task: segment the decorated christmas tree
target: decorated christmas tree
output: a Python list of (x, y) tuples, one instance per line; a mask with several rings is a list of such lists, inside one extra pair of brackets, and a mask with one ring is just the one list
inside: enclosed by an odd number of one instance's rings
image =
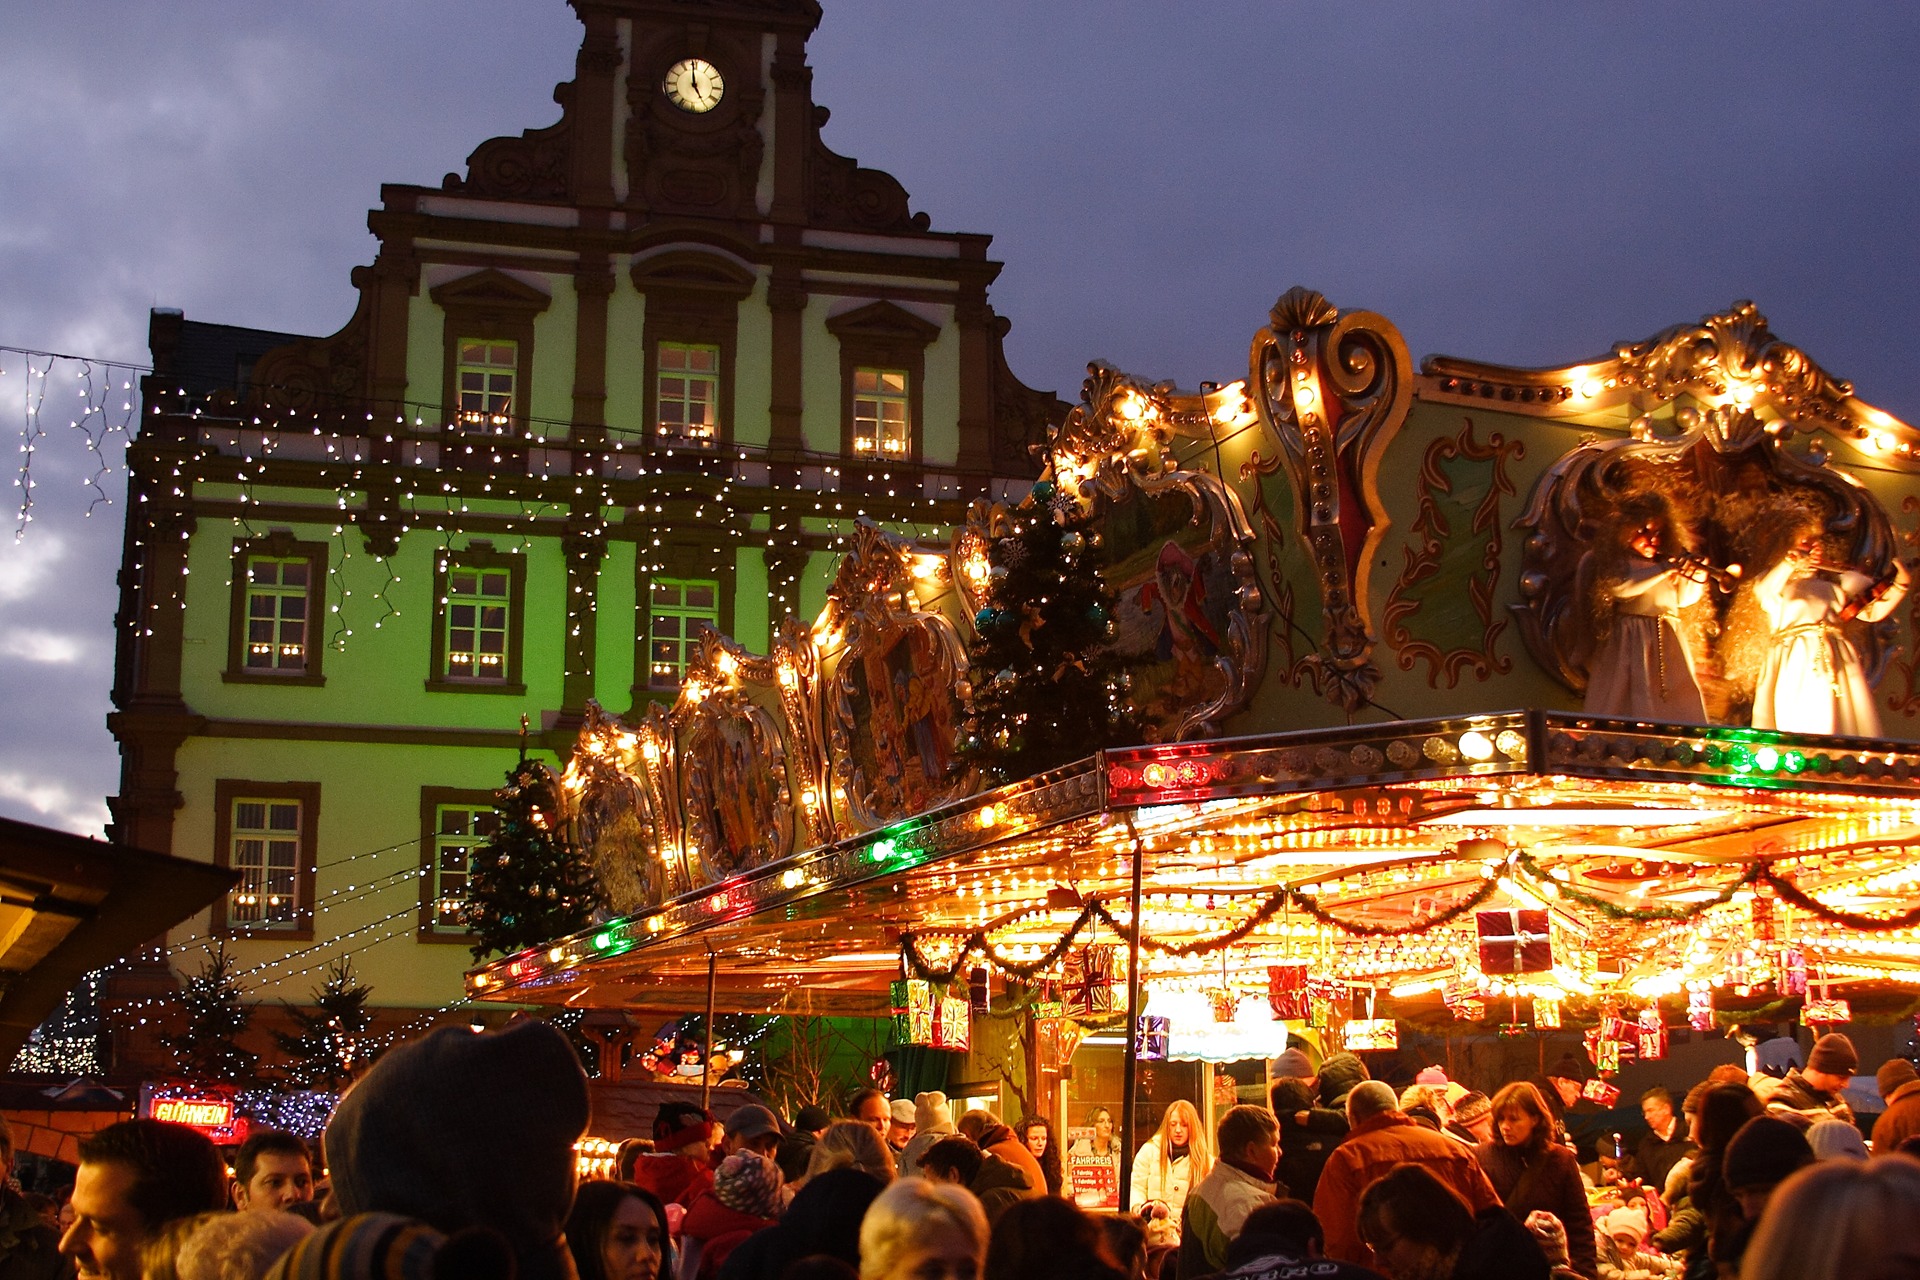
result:
[(524, 748), (517, 764), (506, 776), (506, 785), (495, 793), (497, 829), (474, 853), (467, 889), (467, 921), (474, 934), (473, 957), (515, 952), (585, 928), (605, 899), (585, 857), (557, 831), (557, 780), (550, 769), (525, 757)]
[(162, 1043), (173, 1053), (176, 1070), (197, 1080), (244, 1084), (254, 1076), (258, 1055), (239, 1046), (238, 1039), (251, 1022), (252, 1006), (243, 1001), (233, 960), (221, 945), (209, 949), (199, 972), (188, 978), (178, 999), (186, 1020), (182, 1034), (161, 1036)]
[(1114, 599), (1099, 569), (1098, 536), (1076, 502), (1056, 496), (1054, 484), (1042, 479), (1012, 516), (1012, 531), (989, 546), (990, 573), (984, 605), (975, 618), (976, 636), (969, 649), (972, 716), (962, 756), (996, 782), (1015, 781), (1085, 757), (1099, 749), (1139, 742), (1140, 724), (1127, 699), (1128, 671), (1110, 645)]
[(337, 1092), (362, 1064), (359, 1038), (371, 1026), (372, 1016), (366, 1007), (372, 989), (358, 982), (349, 959), (344, 958), (331, 965), (324, 984), (312, 990), (312, 1008), (304, 1008), (282, 1002), (298, 1030), (293, 1033), (274, 1031), (274, 1039), (287, 1060), (279, 1069), (285, 1082), (297, 1088)]

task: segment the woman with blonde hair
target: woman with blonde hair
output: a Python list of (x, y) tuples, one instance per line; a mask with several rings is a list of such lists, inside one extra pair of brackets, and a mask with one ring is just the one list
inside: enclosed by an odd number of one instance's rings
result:
[(916, 1177), (896, 1180), (875, 1199), (862, 1220), (859, 1237), (859, 1280), (975, 1280), (982, 1268), (988, 1242), (987, 1222), (977, 1199), (962, 1186)]
[(1157, 1132), (1144, 1143), (1135, 1157), (1132, 1170), (1130, 1208), (1148, 1219), (1150, 1244), (1171, 1243), (1178, 1240), (1178, 1226), (1189, 1189), (1204, 1179), (1214, 1166), (1214, 1157), (1194, 1105), (1179, 1099), (1167, 1108)]
[(1900, 1280), (1920, 1274), (1920, 1239), (1909, 1228), (1920, 1216), (1920, 1161), (1904, 1155), (1887, 1155), (1863, 1162), (1845, 1160), (1816, 1163), (1790, 1176), (1775, 1191), (1742, 1258), (1741, 1280)]

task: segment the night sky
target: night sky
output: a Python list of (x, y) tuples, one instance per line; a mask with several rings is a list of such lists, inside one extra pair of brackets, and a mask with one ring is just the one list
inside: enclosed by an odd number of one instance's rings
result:
[[(1280, 292), (1299, 283), (1397, 322), (1412, 349), (1525, 365), (1567, 363), (1752, 297), (1783, 336), (1890, 413), (1919, 422), (1920, 6), (1836, 4), (1147, 3), (1136, 0), (824, 0), (827, 15), (809, 48), (829, 146), (897, 176), (938, 229), (989, 233), (1006, 268), (993, 292), (1016, 374), (1073, 400), (1089, 358), (1185, 385), (1244, 376), (1247, 342)], [(351, 316), (350, 269), (374, 255), (364, 218), (383, 181), (435, 185), (483, 139), (553, 122), (552, 85), (569, 77), (580, 28), (561, 0), (339, 0), (313, 5), (207, 0), (12, 5), (0, 34), (0, 345), (144, 363), (148, 307), (177, 306), (192, 319), (324, 335)], [(79, 365), (55, 363), (43, 418), (53, 434), (35, 453), (36, 517), (24, 540), (0, 539), (0, 814), (97, 832), (118, 765), (106, 728), (121, 506), (88, 509), (88, 454), (68, 422)], [(22, 356), (0, 353), (0, 428), (18, 439), (32, 395)]]

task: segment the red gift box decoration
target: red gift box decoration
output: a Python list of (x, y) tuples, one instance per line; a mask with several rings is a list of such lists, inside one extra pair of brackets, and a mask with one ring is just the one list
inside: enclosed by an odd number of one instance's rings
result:
[(1581, 1096), (1602, 1106), (1610, 1108), (1617, 1102), (1621, 1095), (1620, 1088), (1604, 1080), (1595, 1078), (1582, 1083)]
[(1637, 1047), (1639, 1056), (1643, 1061), (1665, 1058), (1667, 1046), (1667, 1032), (1657, 1008), (1650, 1006), (1639, 1014), (1637, 1030)]
[(1801, 1017), (1801, 1021), (1811, 1026), (1837, 1025), (1851, 1021), (1850, 1003), (1844, 999), (1810, 998), (1806, 1000)]
[(1065, 1014), (1070, 1017), (1104, 1016), (1114, 1012), (1117, 1004), (1115, 986), (1115, 947), (1110, 944), (1088, 944), (1069, 954), (1065, 961), (1062, 985), (1062, 1002)]
[(893, 982), (891, 989), (896, 1039), (905, 1044), (963, 1052), (970, 1047), (971, 1009), (967, 999), (950, 995), (948, 987), (916, 979)]
[(1804, 951), (1797, 947), (1789, 947), (1782, 952), (1780, 963), (1780, 994), (1785, 995), (1805, 995), (1808, 987), (1807, 963)]
[(1309, 1016), (1308, 965), (1304, 962), (1287, 962), (1269, 966), (1269, 1001), (1273, 1019), (1280, 1021), (1303, 1021)]
[(1480, 967), (1483, 973), (1505, 975), (1544, 972), (1553, 967), (1549, 914), (1546, 910), (1522, 909), (1480, 910), (1476, 915)]
[(1714, 1009), (1711, 990), (1691, 991), (1688, 996), (1688, 1016), (1689, 1026), (1694, 1030), (1704, 1032), (1714, 1030)]
[(1309, 978), (1307, 987), (1309, 1000), (1308, 1021), (1310, 1027), (1323, 1030), (1331, 1028), (1337, 1012), (1337, 1003), (1345, 997), (1344, 984), (1334, 979)]

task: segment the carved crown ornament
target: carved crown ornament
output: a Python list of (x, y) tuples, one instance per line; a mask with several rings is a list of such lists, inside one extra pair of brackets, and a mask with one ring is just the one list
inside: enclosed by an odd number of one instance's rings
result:
[(1913, 457), (1920, 443), (1897, 419), (1855, 397), (1851, 383), (1831, 375), (1801, 349), (1776, 337), (1753, 302), (1742, 300), (1695, 323), (1674, 325), (1641, 341), (1616, 343), (1610, 355), (1566, 366), (1526, 369), (1440, 356), (1426, 357), (1421, 370), (1446, 394), (1543, 407), (1550, 411), (1583, 412), (1617, 405), (1644, 415), (1684, 397), (1703, 409), (1750, 410), (1763, 420), (1781, 422), (1788, 433), (1823, 431), (1842, 439), (1865, 442), (1877, 452)]

